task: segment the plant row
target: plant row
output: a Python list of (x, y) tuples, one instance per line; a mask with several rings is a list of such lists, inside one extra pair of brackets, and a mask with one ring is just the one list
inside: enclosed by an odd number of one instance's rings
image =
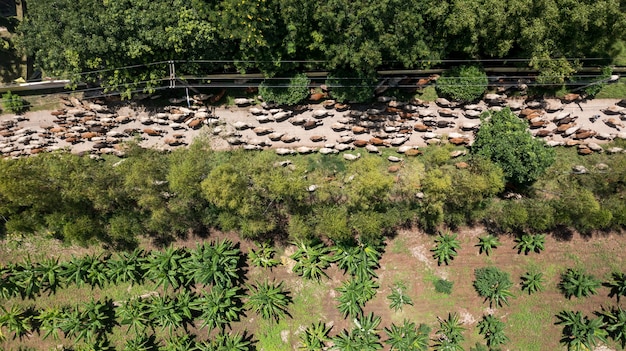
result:
[(55, 294), (59, 288), (67, 287), (72, 285), (80, 287), (84, 285), (101, 288), (109, 284), (116, 285), (121, 283), (142, 284), (148, 281), (155, 283), (156, 287), (171, 288), (175, 290), (195, 285), (232, 287), (242, 280), (241, 266), (243, 257), (239, 248), (229, 240), (200, 244), (194, 249), (178, 248), (170, 247), (162, 251), (154, 250), (149, 252), (139, 249), (129, 252), (120, 252), (113, 255), (88, 255), (81, 257), (74, 257), (68, 261), (60, 263), (58, 259), (45, 259), (39, 262), (31, 262), (30, 258), (26, 258), (23, 262), (10, 264), (0, 269), (0, 296), (6, 299), (17, 296), (32, 299), (44, 293)]

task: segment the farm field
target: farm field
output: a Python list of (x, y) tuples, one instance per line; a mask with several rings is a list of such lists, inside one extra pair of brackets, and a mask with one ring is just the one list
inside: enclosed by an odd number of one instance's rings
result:
[[(449, 265), (438, 266), (430, 251), (434, 246), (434, 236), (411, 230), (400, 230), (395, 237), (386, 240), (383, 254), (375, 271), (377, 284), (376, 295), (363, 307), (363, 315), (371, 313), (382, 318), (377, 330), (382, 342), (387, 339), (384, 329), (392, 324), (400, 325), (406, 319), (417, 324), (426, 324), (431, 328), (429, 345), (433, 345), (439, 317), (445, 319), (449, 313), (456, 313), (462, 323), (464, 340), (461, 345), (468, 350), (477, 343), (485, 344), (476, 325), (484, 315), (492, 314), (505, 323), (504, 333), (510, 340), (501, 349), (516, 350), (565, 350), (559, 343), (562, 327), (556, 324), (556, 314), (563, 310), (580, 311), (588, 317), (601, 308), (615, 305), (615, 298), (608, 298), (609, 288), (598, 288), (598, 294), (585, 298), (565, 298), (557, 287), (561, 274), (569, 268), (583, 269), (603, 282), (609, 280), (611, 272), (623, 272), (625, 240), (621, 234), (610, 233), (584, 237), (577, 234), (563, 235), (561, 239), (546, 236), (545, 250), (540, 253), (518, 254), (512, 236), (499, 236), (501, 245), (488, 256), (480, 253), (476, 245), (486, 229), (481, 227), (459, 229), (460, 250)], [(288, 315), (276, 322), (264, 319), (252, 311), (246, 311), (239, 321), (231, 324), (232, 333), (248, 333), (256, 350), (296, 350), (300, 345), (300, 337), (306, 327), (318, 321), (332, 327), (329, 334), (334, 336), (353, 327), (352, 318), (344, 318), (338, 307), (338, 289), (351, 277), (333, 264), (325, 270), (328, 277), (322, 276), (319, 281), (305, 279), (292, 271), (297, 262), (290, 258), (296, 251), (296, 246), (278, 247), (275, 258), (281, 263), (271, 269), (254, 266), (249, 256), (242, 270), (245, 282), (251, 284), (266, 280), (282, 283), (292, 300), (287, 309)], [(33, 299), (10, 298), (1, 303), (7, 310), (12, 307), (44, 309), (66, 305), (72, 306), (108, 296), (117, 302), (152, 294), (179, 296), (172, 289), (156, 288), (154, 283), (148, 281), (134, 285), (128, 283), (92, 288), (88, 286), (62, 288), (49, 297), (46, 292)], [(3, 266), (30, 257), (34, 262), (50, 257), (60, 257), (60, 262), (88, 254), (99, 254), (98, 250), (60, 245), (51, 239), (47, 240), (8, 238), (1, 243), (0, 262)], [(514, 284), (508, 306), (490, 308), (473, 288), (474, 269), (494, 266), (509, 274)], [(61, 344), (71, 348), (72, 342), (63, 338), (44, 340), (36, 333), (14, 339), (11, 332), (3, 328), (6, 339), (0, 345), (4, 349), (51, 349)], [(520, 290), (520, 276), (528, 271), (543, 272), (545, 290), (530, 295)], [(405, 292), (414, 305), (404, 305), (401, 311), (391, 310), (387, 296), (398, 281), (406, 286)], [(187, 247), (191, 250), (200, 242), (208, 243), (225, 239), (236, 241), (236, 234), (212, 233), (209, 238), (192, 238), (174, 243), (175, 247)], [(126, 333), (127, 325), (112, 328), (110, 340), (120, 350), (133, 333)], [(199, 341), (207, 339), (207, 328), (201, 329), (201, 320), (197, 319), (188, 328), (189, 333), (196, 334)], [(449, 295), (435, 291), (434, 282), (441, 278), (454, 282)], [(155, 333), (157, 341), (170, 339), (170, 333), (157, 326)], [(244, 240), (237, 245), (243, 254), (258, 246)], [(183, 328), (176, 328), (171, 335), (185, 335)], [(162, 349), (174, 349), (172, 345), (163, 341)], [(609, 341), (608, 347), (619, 350), (619, 346)], [(211, 289), (196, 286), (195, 293)], [(156, 249), (148, 244), (141, 244), (147, 250)], [(82, 342), (75, 345), (80, 350)]]

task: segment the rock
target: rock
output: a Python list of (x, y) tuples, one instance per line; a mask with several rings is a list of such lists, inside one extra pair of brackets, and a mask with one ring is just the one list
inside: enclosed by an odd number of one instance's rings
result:
[(572, 173), (577, 174), (584, 174), (588, 173), (588, 169), (581, 165), (577, 165), (572, 167)]

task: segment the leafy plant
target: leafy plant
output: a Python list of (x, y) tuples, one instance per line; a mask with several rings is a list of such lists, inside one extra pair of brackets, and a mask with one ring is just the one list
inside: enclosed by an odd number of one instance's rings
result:
[(355, 325), (350, 332), (344, 330), (332, 339), (336, 349), (343, 351), (370, 351), (381, 350), (383, 347), (380, 341), (380, 336), (377, 329), (381, 321), (380, 317), (371, 313), (361, 318), (355, 318), (354, 323)]
[(483, 236), (479, 237), (479, 243), (475, 246), (479, 247), (479, 253), (481, 254), (485, 253), (488, 256), (490, 256), (493, 250), (493, 249), (497, 248), (500, 244), (499, 239), (494, 236), (490, 234), (488, 234)]
[(199, 317), (203, 321), (199, 328), (208, 327), (209, 334), (214, 328), (218, 328), (222, 331), (233, 322), (238, 321), (243, 312), (239, 287), (225, 287), (218, 285), (211, 288), (208, 292), (203, 291), (201, 296), (194, 301), (193, 307), (201, 313)]
[(322, 322), (316, 322), (307, 327), (304, 332), (300, 334), (300, 345), (299, 350), (312, 351), (324, 350), (326, 346), (326, 342), (330, 340), (328, 335), (332, 327), (327, 325)]
[(340, 102), (351, 102), (362, 103), (372, 99), (375, 86), (377, 83), (376, 77), (371, 74), (355, 70), (341, 70), (341, 69), (330, 73), (325, 83), (330, 89), (332, 98)]
[(152, 251), (145, 262), (143, 267), (146, 271), (146, 279), (150, 280), (156, 283), (156, 287), (162, 286), (165, 290), (170, 286), (175, 290), (182, 288), (188, 281), (188, 274), (192, 273), (184, 268), (183, 264), (188, 256), (188, 251), (173, 247), (169, 247), (163, 251)]
[(402, 309), (404, 305), (413, 305), (411, 298), (407, 295), (405, 293), (406, 288), (405, 284), (401, 282), (397, 282), (391, 289), (391, 293), (386, 297), (390, 302), (390, 308), (397, 312)]
[(6, 93), (2, 95), (2, 104), (6, 110), (10, 112), (10, 113), (19, 114), (23, 113), (26, 110), (27, 106), (24, 100), (19, 95), (15, 94), (14, 95), (11, 91), (7, 91)]
[(275, 249), (265, 242), (261, 244), (256, 245), (260, 247), (257, 250), (251, 249), (248, 255), (252, 265), (259, 267), (267, 268), (271, 268), (280, 264), (280, 261), (274, 258), (275, 254)]
[(136, 249), (130, 252), (124, 252), (118, 253), (116, 258), (107, 261), (107, 265), (108, 277), (113, 284), (119, 284), (125, 282), (129, 282), (133, 284), (141, 284), (144, 280), (144, 276), (146, 272), (144, 268), (146, 260), (145, 255), (145, 251), (141, 249)]
[(569, 299), (573, 296), (579, 298), (597, 294), (596, 289), (600, 287), (600, 281), (598, 280), (592, 275), (585, 274), (583, 270), (579, 269), (570, 269), (561, 274), (561, 280), (558, 286), (562, 293)]
[(233, 286), (240, 277), (239, 263), (241, 258), (241, 252), (231, 240), (222, 240), (198, 245), (195, 250), (192, 250), (189, 257), (181, 262), (183, 269), (190, 280), (197, 284), (229, 287)]
[(447, 233), (440, 233), (438, 237), (435, 240), (435, 248), (431, 250), (433, 253), (433, 257), (437, 259), (438, 265), (445, 263), (446, 265), (458, 255), (457, 250), (460, 249), (460, 242), (457, 238), (457, 234)]
[(484, 336), (487, 346), (492, 347), (500, 345), (505, 343), (509, 341), (509, 339), (504, 333), (505, 323), (501, 321), (492, 315), (485, 315), (482, 320), (478, 322), (477, 326), (480, 334)]
[(453, 286), (454, 283), (445, 279), (438, 279), (433, 282), (434, 286), (436, 292), (441, 293), (447, 294), (447, 295), (451, 294)]
[(288, 291), (284, 290), (282, 281), (278, 284), (265, 281), (258, 284), (258, 282), (254, 285), (247, 284), (248, 294), (248, 299), (245, 303), (245, 308), (253, 311), (260, 315), (264, 320), (273, 320), (277, 322), (286, 315), (288, 315), (287, 308), (292, 301), (289, 295)]
[(371, 300), (375, 296), (377, 287), (379, 287), (377, 283), (371, 279), (363, 280), (353, 277), (343, 283), (341, 287), (337, 288), (337, 291), (341, 294), (336, 298), (339, 302), (339, 311), (343, 314), (344, 318), (350, 317), (355, 318), (361, 316), (363, 311), (362, 309), (367, 301)]
[(149, 299), (147, 304), (142, 298), (134, 298), (126, 301), (119, 305), (115, 310), (120, 326), (127, 326), (126, 333), (132, 331), (135, 336), (144, 335), (147, 327), (152, 324), (151, 323), (149, 304)]
[(306, 279), (320, 280), (322, 276), (328, 277), (324, 270), (333, 262), (333, 258), (330, 254), (331, 250), (322, 243), (319, 243), (311, 245), (302, 242), (296, 245), (298, 249), (291, 257), (296, 262), (292, 271)]
[(405, 319), (401, 325), (392, 324), (390, 327), (384, 329), (387, 336), (385, 343), (389, 345), (391, 351), (397, 350), (398, 351), (426, 351), (428, 348), (429, 328), (422, 324), (418, 329), (413, 321), (411, 322)]
[(529, 295), (543, 290), (543, 284), (545, 281), (543, 278), (543, 273), (538, 272), (538, 273), (527, 272), (521, 276), (521, 291), (527, 291)]
[(514, 296), (509, 290), (513, 284), (511, 281), (508, 273), (502, 271), (495, 267), (485, 267), (483, 268), (479, 268), (474, 271), (475, 278), (473, 285), (479, 296), (484, 297), (485, 301), (489, 301), (490, 307), (494, 305), (500, 307), (504, 304), (508, 305), (508, 298)]
[(545, 249), (545, 234), (537, 234), (533, 235), (527, 234), (523, 234), (522, 236), (515, 239), (516, 244), (513, 248), (518, 250), (518, 254), (522, 252), (526, 255), (530, 252), (534, 252), (539, 253)]
[[(273, 102), (282, 105), (295, 105), (306, 99), (309, 93), (309, 89), (310, 79), (304, 74), (297, 74), (293, 77), (289, 78), (279, 78), (275, 77), (271, 78), (266, 78), (259, 86), (259, 95), (261, 95), (265, 101)], [(289, 79), (287, 84), (281, 82), (286, 80)]]
[(196, 346), (199, 351), (220, 351), (224, 350), (233, 351), (249, 351), (256, 350), (250, 336), (244, 330), (244, 333), (221, 333), (211, 340), (200, 343)]
[(591, 350), (595, 348), (599, 342), (606, 343), (607, 332), (604, 328), (605, 324), (601, 317), (590, 319), (579, 312), (569, 311), (563, 310), (557, 314), (557, 321), (555, 324), (563, 326), (561, 343), (567, 346), (569, 350)]
[(605, 323), (605, 328), (611, 338), (616, 342), (620, 343), (622, 347), (626, 346), (626, 312), (621, 306), (617, 306), (609, 309), (602, 308), (602, 311), (595, 313), (602, 318)]
[[(0, 328), (4, 327), (8, 329), (13, 335), (13, 339), (18, 338), (21, 340), (23, 337), (31, 332), (31, 317), (27, 311), (22, 309), (15, 305), (12, 306), (8, 309), (0, 304)], [(0, 336), (2, 335), (0, 330)]]
[(437, 81), (437, 91), (440, 96), (462, 101), (473, 101), (481, 97), (487, 87), (488, 81), (486, 73), (477, 66), (461, 66), (445, 71)]
[(335, 251), (335, 259), (339, 268), (345, 270), (343, 271), (361, 280), (366, 280), (377, 277), (375, 271), (379, 266), (379, 261), (382, 255), (384, 244), (380, 241), (376, 242), (366, 242), (368, 243), (359, 242), (355, 244), (349, 243), (343, 243), (336, 246)]
[(611, 280), (603, 284), (605, 286), (610, 288), (609, 298), (615, 296), (617, 299), (618, 304), (621, 296), (626, 296), (626, 274), (619, 272), (613, 272), (611, 275)]
[(460, 345), (464, 340), (464, 336), (462, 334), (465, 329), (459, 319), (458, 313), (449, 313), (447, 319), (437, 318), (439, 323), (439, 327), (436, 333), (438, 336), (435, 346), (435, 350), (455, 350), (459, 349)]

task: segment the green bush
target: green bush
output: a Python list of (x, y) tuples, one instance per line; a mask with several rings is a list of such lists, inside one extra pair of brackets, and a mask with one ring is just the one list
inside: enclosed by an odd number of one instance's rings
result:
[(342, 102), (354, 102), (359, 103), (369, 101), (373, 96), (374, 89), (376, 84), (376, 78), (368, 75), (362, 72), (358, 72), (350, 70), (337, 70), (337, 71), (330, 73), (326, 81), (326, 85), (330, 88), (331, 96), (336, 100)]
[(513, 296), (509, 290), (513, 284), (508, 273), (502, 271), (495, 267), (477, 268), (474, 273), (475, 275), (475, 280), (473, 285), (479, 296), (484, 297), (485, 301), (489, 301), (490, 306), (502, 307), (504, 304), (508, 305), (508, 298)]
[(440, 96), (455, 100), (466, 101), (473, 101), (479, 99), (483, 94), (487, 87), (488, 81), (486, 73), (480, 68), (476, 66), (461, 66), (444, 72), (437, 82), (437, 91)]
[(263, 98), (264, 100), (276, 103), (282, 105), (296, 105), (308, 97), (310, 79), (304, 74), (297, 74), (291, 78), (286, 86), (282, 81), (287, 78), (282, 79), (276, 78), (269, 78), (264, 80), (259, 86), (259, 93)]
[(436, 292), (445, 294), (450, 295), (452, 291), (453, 285), (454, 283), (445, 279), (438, 279), (434, 281), (434, 287)]
[(26, 111), (26, 103), (19, 95), (13, 94), (9, 91), (2, 95), (2, 104), (8, 112), (16, 114), (20, 114)]

